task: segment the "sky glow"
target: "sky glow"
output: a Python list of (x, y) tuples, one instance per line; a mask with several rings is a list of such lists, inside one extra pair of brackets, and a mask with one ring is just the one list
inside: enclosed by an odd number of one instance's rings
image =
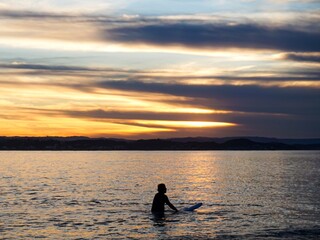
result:
[(197, 136), (217, 137), (228, 136), (255, 136), (299, 138), (319, 137), (320, 131), (320, 1), (307, 0), (237, 0), (233, 1), (193, 0), (125, 0), (113, 1), (97, 0), (87, 1), (61, 0), (24, 1), (0, 0), (0, 126), (0, 136), (70, 136), (117, 137), (134, 139)]

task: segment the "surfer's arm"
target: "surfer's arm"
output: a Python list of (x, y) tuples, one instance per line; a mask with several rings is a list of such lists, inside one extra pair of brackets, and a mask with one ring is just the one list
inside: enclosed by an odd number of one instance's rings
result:
[(166, 201), (165, 201), (168, 206), (172, 209), (177, 212), (178, 211), (176, 207), (169, 201), (168, 197), (166, 197)]

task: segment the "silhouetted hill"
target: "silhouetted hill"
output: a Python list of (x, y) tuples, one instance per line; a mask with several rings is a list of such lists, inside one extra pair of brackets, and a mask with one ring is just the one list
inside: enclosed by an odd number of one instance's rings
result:
[(260, 137), (244, 136), (241, 136), (237, 137), (228, 137), (218, 138), (200, 137), (196, 137), (176, 138), (171, 138), (167, 140), (169, 140), (177, 142), (209, 142), (224, 143), (231, 140), (238, 139), (245, 139), (261, 143), (274, 143), (295, 144), (300, 144), (304, 145), (315, 144), (320, 144), (320, 138), (302, 139), (290, 139), (274, 138)]
[[(253, 141), (254, 137), (246, 138), (223, 138), (225, 141), (214, 141), (210, 138), (192, 138), (170, 139), (156, 139), (134, 140), (103, 138), (92, 138), (77, 136), (73, 137), (0, 137), (0, 150), (320, 150), (320, 143), (319, 139), (310, 140), (312, 139), (303, 140), (287, 139), (283, 142), (279, 139), (275, 139), (261, 138), (260, 141)], [(288, 144), (287, 142), (292, 142), (292, 144)]]

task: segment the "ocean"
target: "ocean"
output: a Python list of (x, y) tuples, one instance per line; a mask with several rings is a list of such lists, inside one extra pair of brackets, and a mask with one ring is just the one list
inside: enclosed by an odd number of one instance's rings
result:
[[(320, 239), (320, 151), (91, 151), (1, 151), (0, 156), (0, 239), (188, 239)], [(152, 201), (159, 183), (165, 183), (167, 187), (167, 196), (179, 210), (202, 201), (203, 206), (193, 212), (180, 211), (176, 213), (167, 208), (163, 218), (157, 218), (150, 213)]]

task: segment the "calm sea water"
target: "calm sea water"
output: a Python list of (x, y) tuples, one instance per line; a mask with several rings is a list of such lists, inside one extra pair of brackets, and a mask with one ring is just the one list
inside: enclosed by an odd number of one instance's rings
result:
[[(320, 239), (320, 151), (207, 151), (143, 152), (139, 151), (127, 152), (0, 152), (0, 239), (32, 239), (36, 238), (49, 239), (267, 239)], [(202, 201), (203, 206), (195, 212), (180, 212), (175, 214), (168, 209), (164, 219), (155, 219), (150, 212), (151, 204), (158, 183), (166, 183), (168, 190), (167, 195), (178, 210)]]

